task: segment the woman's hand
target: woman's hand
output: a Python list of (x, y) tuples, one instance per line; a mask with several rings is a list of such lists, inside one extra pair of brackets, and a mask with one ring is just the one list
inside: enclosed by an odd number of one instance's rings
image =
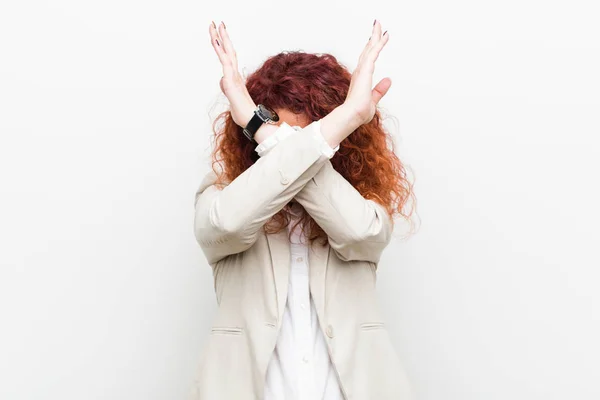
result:
[(252, 117), (256, 108), (256, 105), (249, 94), (242, 77), (238, 70), (238, 66), (236, 54), (231, 41), (226, 30), (225, 25), (221, 22), (217, 30), (216, 26), (213, 21), (209, 27), (209, 31), (213, 47), (223, 67), (223, 76), (220, 81), (220, 85), (221, 89), (230, 102), (230, 112), (235, 123), (241, 127), (245, 127)]
[(352, 75), (351, 81), (347, 97), (344, 104), (348, 105), (356, 114), (358, 120), (363, 124), (370, 122), (374, 116), (377, 104), (390, 88), (391, 84), (391, 78), (383, 78), (372, 90), (372, 79), (375, 66), (375, 62), (382, 48), (387, 42), (389, 38), (387, 31), (382, 35), (380, 21), (375, 21), (371, 37), (360, 56), (358, 64)]

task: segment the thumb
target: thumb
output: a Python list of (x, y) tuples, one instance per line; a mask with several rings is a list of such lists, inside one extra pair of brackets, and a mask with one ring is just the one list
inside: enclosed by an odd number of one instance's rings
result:
[(372, 100), (376, 105), (387, 92), (391, 86), (391, 78), (387, 77), (381, 80), (375, 87), (372, 91)]

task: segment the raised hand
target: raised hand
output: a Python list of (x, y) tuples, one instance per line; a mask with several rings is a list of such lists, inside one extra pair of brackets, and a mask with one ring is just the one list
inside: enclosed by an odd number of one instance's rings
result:
[(372, 35), (359, 58), (358, 64), (352, 75), (351, 82), (345, 102), (356, 114), (361, 123), (365, 124), (371, 121), (376, 111), (376, 106), (381, 99), (387, 92), (391, 85), (391, 79), (387, 77), (382, 79), (372, 90), (372, 81), (375, 64), (380, 52), (389, 39), (389, 35), (387, 31), (381, 34), (382, 29), (379, 21), (375, 21), (373, 28)]
[(221, 89), (230, 102), (230, 109), (231, 115), (235, 123), (244, 128), (252, 117), (256, 108), (256, 105), (249, 94), (242, 77), (238, 70), (238, 64), (236, 54), (225, 26), (222, 22), (217, 29), (213, 21), (209, 27), (209, 32), (213, 47), (223, 67), (223, 76), (220, 81), (220, 85)]

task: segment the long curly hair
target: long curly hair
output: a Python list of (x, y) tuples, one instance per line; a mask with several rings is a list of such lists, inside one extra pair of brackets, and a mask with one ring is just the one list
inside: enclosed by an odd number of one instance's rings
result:
[[(299, 51), (285, 51), (267, 59), (259, 69), (247, 76), (246, 86), (250, 95), (256, 104), (262, 103), (274, 109), (285, 109), (297, 114), (303, 114), (312, 122), (324, 117), (345, 101), (352, 75), (333, 55), (325, 53), (312, 54)], [(414, 199), (413, 185), (408, 180), (405, 167), (395, 154), (393, 138), (384, 129), (379, 108), (370, 122), (361, 126), (340, 143), (340, 148), (330, 160), (333, 166), (364, 198), (374, 200), (385, 207), (393, 222), (398, 214), (407, 222), (416, 207), (416, 202), (412, 201), (409, 213), (404, 210), (410, 198)], [(215, 142), (211, 164), (220, 184), (232, 181), (259, 159), (255, 145), (243, 135), (242, 128), (233, 121), (230, 111), (225, 111), (217, 116), (212, 125)], [(298, 221), (310, 243), (321, 237), (327, 243), (327, 235), (303, 208)], [(291, 222), (291, 215), (287, 205), (262, 226), (266, 233), (279, 232)]]

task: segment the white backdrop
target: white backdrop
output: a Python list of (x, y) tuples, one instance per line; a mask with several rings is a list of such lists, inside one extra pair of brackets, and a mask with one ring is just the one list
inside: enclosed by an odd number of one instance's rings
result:
[(390, 76), (394, 85), (381, 104), (396, 120), (388, 120), (401, 157), (414, 173), (420, 231), (408, 241), (393, 240), (379, 266), (379, 295), (392, 337), (421, 400), (596, 400), (600, 398), (600, 258), (599, 254), (600, 88), (600, 53), (598, 11), (592, 1), (412, 2), (228, 2), (109, 0), (100, 2), (60, 1), (4, 1), (0, 7), (0, 398), (4, 400), (184, 400), (216, 307), (210, 270), (193, 236), (193, 195), (208, 166), (213, 106), (223, 100), (218, 84), (222, 70), (208, 38), (208, 23), (224, 19), (246, 72), (254, 70), (269, 56), (283, 50), (331, 53), (352, 70), (377, 18), (391, 37), (377, 62), (375, 80)]

